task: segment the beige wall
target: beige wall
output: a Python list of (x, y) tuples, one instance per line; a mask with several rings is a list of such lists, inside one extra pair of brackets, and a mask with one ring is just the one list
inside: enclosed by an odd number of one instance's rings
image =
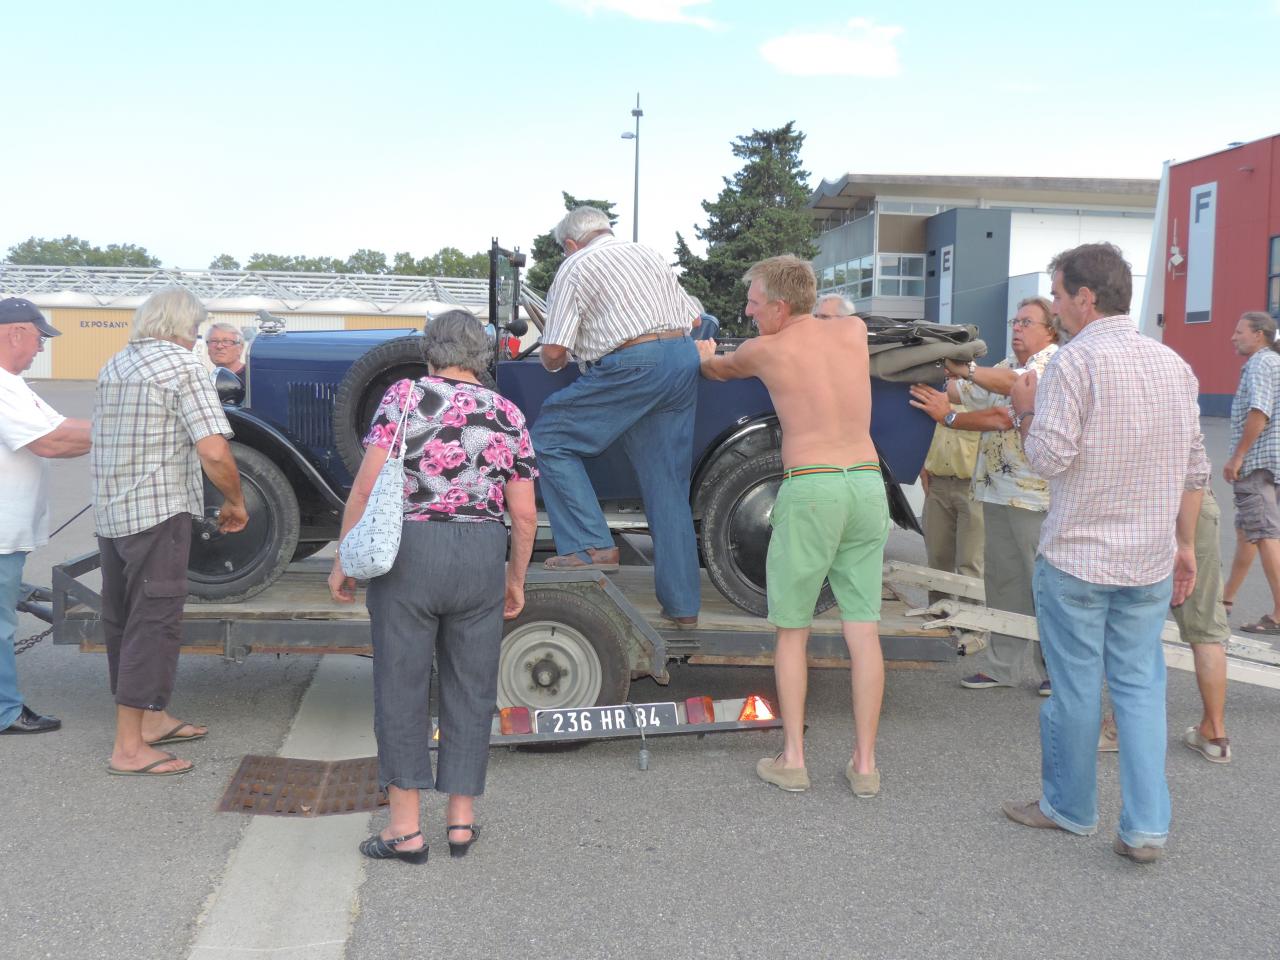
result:
[(128, 341), (134, 310), (65, 308), (52, 308), (49, 312), (54, 327), (61, 331), (53, 350), (51, 376), (55, 379), (96, 379), (102, 365)]

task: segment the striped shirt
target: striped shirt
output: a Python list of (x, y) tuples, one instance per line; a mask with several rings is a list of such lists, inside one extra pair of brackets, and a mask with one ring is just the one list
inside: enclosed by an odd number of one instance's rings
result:
[(1232, 452), (1238, 447), (1249, 411), (1256, 408), (1269, 418), (1265, 428), (1246, 453), (1239, 472), (1240, 476), (1262, 469), (1268, 470), (1280, 479), (1280, 423), (1276, 422), (1280, 410), (1280, 354), (1265, 346), (1250, 356), (1243, 368), (1237, 391), (1233, 399), (1230, 416)]
[(170, 341), (146, 338), (130, 342), (107, 362), (98, 376), (93, 412), (91, 472), (94, 490), (94, 519), (98, 536), (116, 538), (140, 533), (182, 512), (202, 517), (204, 511), (203, 476), (194, 443), (212, 435), (233, 436), (209, 375), (192, 352)]
[(1127, 587), (1152, 584), (1171, 576), (1176, 549), (1175, 522), (1183, 491), (1205, 488), (1210, 475), (1199, 424), (1198, 383), (1189, 366), (1169, 348), (1139, 333), (1127, 315), (1094, 319), (1055, 354), (1038, 386), (1034, 418), (1023, 446), (1030, 466), (1049, 481), (1050, 503), (1041, 534), (1039, 553), (1058, 569), (1093, 584)]
[(656, 251), (639, 244), (620, 240), (605, 233), (563, 260), (548, 293), (548, 315), (542, 343), (567, 347), (578, 361), (597, 361), (622, 343), (647, 333), (672, 329), (689, 331), (699, 311), (679, 284), (673, 271)]

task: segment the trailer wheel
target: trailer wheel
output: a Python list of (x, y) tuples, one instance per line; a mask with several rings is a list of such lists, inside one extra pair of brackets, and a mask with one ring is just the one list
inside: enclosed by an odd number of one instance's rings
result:
[(530, 587), (526, 593), (526, 605), (519, 617), (506, 623), (499, 664), (497, 697), (498, 707), (525, 706), (532, 710), (625, 702), (630, 682), (629, 662), (623, 633), (600, 609), (577, 594), (562, 588)]
[[(782, 479), (783, 471), (781, 453), (775, 449), (755, 453), (719, 478), (707, 499), (701, 526), (700, 541), (704, 562), (710, 579), (725, 598), (747, 612), (763, 617), (767, 615), (766, 576), (766, 559), (771, 530), (769, 521)], [(828, 584), (824, 583), (814, 611), (818, 614), (834, 605), (835, 599)]]
[(230, 445), (236, 461), (249, 520), (244, 530), (233, 534), (218, 534), (214, 518), (223, 500), (221, 493), (205, 478), (205, 517), (195, 519), (187, 572), (189, 592), (194, 599), (206, 601), (237, 601), (256, 595), (275, 581), (290, 563), (298, 546), (299, 508), (293, 489), (282, 471), (260, 451), (232, 441)]

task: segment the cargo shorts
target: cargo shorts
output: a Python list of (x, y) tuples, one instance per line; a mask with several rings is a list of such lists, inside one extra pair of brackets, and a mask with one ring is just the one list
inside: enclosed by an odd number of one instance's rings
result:
[(1196, 529), (1195, 548), (1197, 578), (1192, 591), (1183, 604), (1172, 611), (1183, 640), (1190, 644), (1224, 644), (1231, 633), (1222, 599), (1222, 581), (1220, 557), (1220, 508), (1211, 491), (1206, 487), (1202, 501)]
[(1280, 539), (1280, 506), (1277, 502), (1276, 478), (1271, 470), (1259, 469), (1239, 477), (1233, 485), (1235, 512), (1235, 525), (1251, 544), (1264, 539)]

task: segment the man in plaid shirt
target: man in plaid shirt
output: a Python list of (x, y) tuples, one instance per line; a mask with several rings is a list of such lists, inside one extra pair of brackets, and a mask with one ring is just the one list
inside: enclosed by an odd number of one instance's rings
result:
[(1051, 264), (1055, 314), (1072, 339), (1050, 362), (1038, 390), (1034, 373), (1025, 374), (1012, 388), (1012, 406), (1030, 466), (1050, 483), (1050, 507), (1041, 534), (1034, 583), (1039, 635), (1054, 694), (1041, 708), (1042, 794), (1038, 801), (1004, 803), (1005, 815), (1023, 825), (1089, 835), (1097, 831), (1096, 751), (1101, 721), (1101, 683), (1105, 671), (1118, 726), (1122, 809), (1114, 851), (1138, 863), (1157, 860), (1169, 835), (1170, 805), (1164, 770), (1166, 743), (1165, 664), (1160, 636), (1169, 604), (1181, 604), (1195, 584), (1195, 526), (1210, 469), (1199, 430), (1198, 383), (1187, 364), (1170, 349), (1140, 334), (1127, 314), (1132, 290), (1131, 270), (1116, 247), (1103, 243), (1083, 245), (1058, 255)]
[(134, 314), (130, 342), (105, 364), (98, 378), (92, 419), (94, 514), (102, 563), (102, 619), (112, 691), (117, 705), (117, 730), (108, 772), (119, 775), (164, 776), (189, 772), (194, 765), (156, 747), (204, 738), (208, 729), (176, 719), (166, 711), (173, 687), (182, 633), (181, 620), (187, 589), (186, 574), (193, 516), (204, 516), (203, 470), (225, 498), (217, 517), (221, 533), (241, 531), (248, 522), (238, 472), (228, 441), (231, 430), (209, 377), (192, 352), (207, 311), (194, 295), (177, 286), (155, 292)]

